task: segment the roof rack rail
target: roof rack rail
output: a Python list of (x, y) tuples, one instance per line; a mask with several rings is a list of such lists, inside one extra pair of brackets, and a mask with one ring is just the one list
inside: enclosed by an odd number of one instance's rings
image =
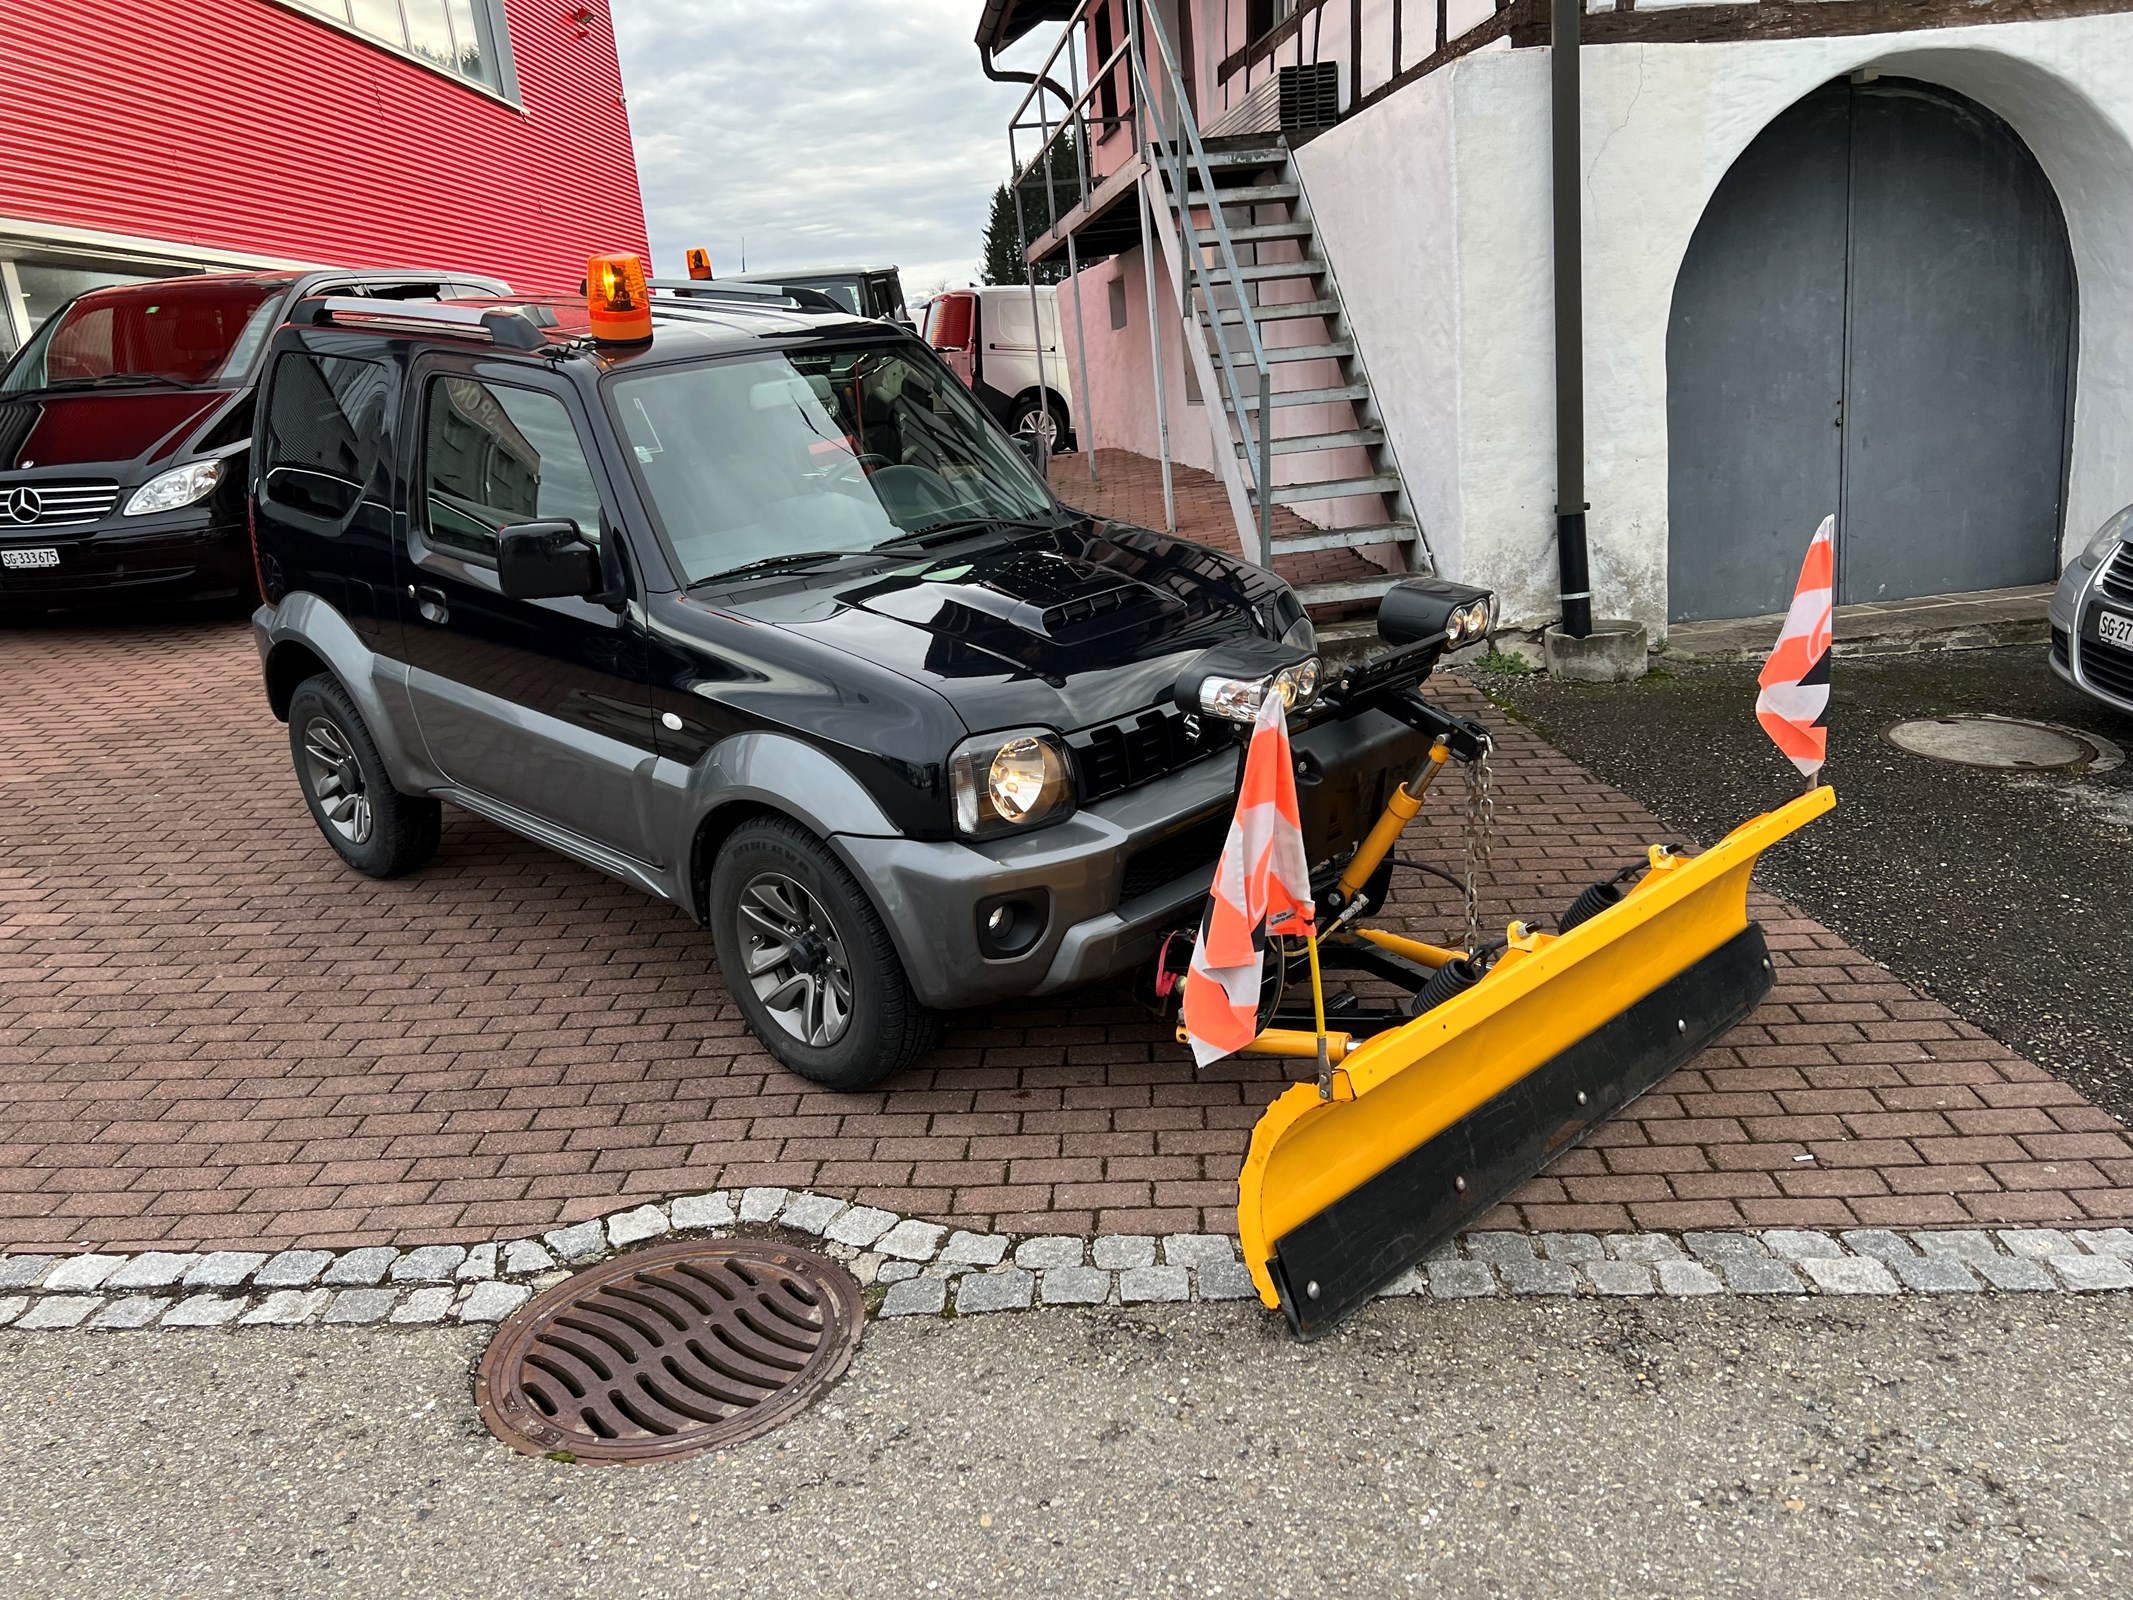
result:
[(307, 299), (293, 311), (291, 321), (306, 325), (340, 324), (484, 339), (500, 348), (537, 351), (549, 344), (545, 331), (558, 325), (546, 306), (517, 306), (489, 308), (335, 296)]
[(708, 300), (723, 298), (804, 311), (826, 311), (849, 315), (848, 309), (827, 294), (798, 285), (781, 285), (774, 282), (733, 279), (704, 280), (696, 279), (648, 279), (648, 288), (667, 291), (673, 298)]

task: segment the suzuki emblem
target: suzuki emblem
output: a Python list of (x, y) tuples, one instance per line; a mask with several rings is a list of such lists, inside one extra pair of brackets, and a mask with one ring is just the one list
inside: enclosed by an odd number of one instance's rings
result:
[(1201, 736), (1202, 726), (1200, 719), (1196, 714), (1186, 712), (1183, 716), (1184, 729), (1189, 740), (1197, 742)]
[(37, 522), (41, 518), (42, 506), (41, 498), (33, 488), (22, 486), (16, 488), (9, 493), (6, 502), (7, 514), (12, 521), (25, 524)]

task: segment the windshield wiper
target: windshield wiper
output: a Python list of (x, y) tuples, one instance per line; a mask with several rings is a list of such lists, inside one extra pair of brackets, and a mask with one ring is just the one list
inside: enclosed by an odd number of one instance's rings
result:
[(167, 376), (155, 374), (111, 373), (92, 378), (70, 379), (10, 392), (13, 397), (54, 392), (64, 392), (113, 386), (152, 386), (184, 389), (192, 387)]
[(924, 547), (943, 542), (970, 532), (989, 529), (1011, 529), (1027, 531), (1051, 531), (1064, 525), (1056, 519), (978, 516), (939, 521), (880, 542), (874, 548), (879, 549), (909, 546)]
[(761, 558), (711, 574), (690, 583), (687, 588), (692, 591), (716, 582), (787, 568), (795, 568), (818, 565), (868, 553), (863, 550), (844, 549), (785, 553)]

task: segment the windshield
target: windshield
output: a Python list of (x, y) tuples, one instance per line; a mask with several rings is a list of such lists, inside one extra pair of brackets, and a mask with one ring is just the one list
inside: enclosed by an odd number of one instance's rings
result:
[(689, 584), (767, 559), (816, 552), (856, 552), (966, 522), (1053, 521), (1054, 504), (1026, 460), (934, 359), (908, 347), (873, 345), (785, 352), (656, 369), (614, 382), (611, 397), (639, 479)]
[(86, 293), (47, 320), (0, 379), (0, 393), (140, 382), (192, 386), (231, 384), (244, 376), (275, 322), (285, 284), (251, 281), (167, 279)]

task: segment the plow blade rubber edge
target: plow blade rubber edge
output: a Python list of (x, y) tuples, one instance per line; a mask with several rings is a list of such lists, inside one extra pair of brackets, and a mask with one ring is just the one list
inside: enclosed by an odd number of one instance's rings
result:
[(1239, 1238), (1263, 1302), (1281, 1309), (1302, 1338), (1324, 1332), (1620, 1109), (1747, 1016), (1769, 991), (1774, 977), (1760, 928), (1746, 921), (1747, 882), (1757, 854), (1835, 803), (1826, 787), (1743, 825), (1704, 855), (1658, 865), (1622, 902), (1560, 937), (1542, 936), (1466, 993), (1359, 1046), (1336, 1073), (1332, 1100), (1308, 1082), (1287, 1089), (1259, 1120), (1240, 1180)]

